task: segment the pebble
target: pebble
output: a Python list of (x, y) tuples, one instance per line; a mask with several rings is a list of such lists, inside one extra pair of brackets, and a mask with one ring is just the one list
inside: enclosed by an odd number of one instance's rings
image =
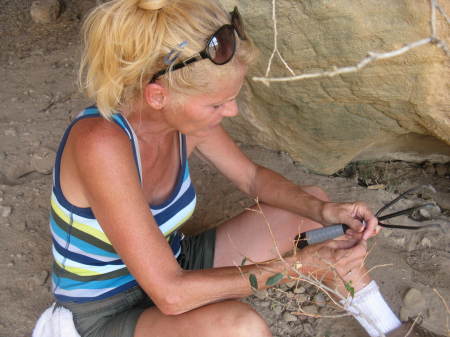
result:
[(48, 278), (49, 274), (49, 272), (45, 270), (44, 270), (39, 273), (33, 276), (32, 278), (36, 285), (37, 285), (41, 286), (45, 284)]
[(60, 11), (60, 4), (58, 0), (37, 0), (32, 2), (30, 12), (32, 18), (35, 23), (44, 24), (50, 23), (56, 21), (59, 15)]
[(11, 212), (12, 212), (12, 208), (9, 206), (4, 206), (0, 205), (0, 215), (5, 218), (10, 216)]
[(303, 324), (303, 328), (304, 334), (311, 336), (314, 336), (315, 332), (313, 327), (312, 324), (308, 323), (304, 323), (306, 324)]
[(306, 289), (304, 287), (300, 286), (301, 287), (298, 287), (294, 289), (294, 293), (298, 294), (302, 294), (305, 293)]
[(435, 168), (437, 176), (444, 177), (448, 174), (450, 174), (450, 167), (449, 167), (445, 164), (436, 164)]
[(416, 288), (412, 288), (408, 290), (403, 299), (403, 304), (400, 311), (400, 319), (403, 321), (409, 320), (408, 319), (416, 316), (420, 313), (425, 311), (426, 307), (426, 302), (425, 298), (420, 290)]
[(280, 315), (283, 310), (281, 306), (279, 305), (277, 305), (273, 307), (273, 311), (276, 315)]
[(310, 305), (302, 307), (302, 309), (305, 313), (309, 314), (313, 314), (314, 315), (318, 314), (318, 308), (314, 305)]
[(432, 246), (432, 243), (430, 239), (425, 237), (425, 238), (422, 239), (420, 243), (423, 247), (427, 247), (428, 248)]
[(309, 300), (309, 296), (305, 294), (299, 294), (296, 296), (296, 300), (300, 303), (303, 303)]
[(254, 292), (254, 294), (258, 299), (263, 300), (267, 298), (268, 297), (268, 293), (267, 290), (258, 290)]
[(283, 320), (286, 322), (293, 322), (298, 320), (298, 318), (294, 315), (292, 315), (292, 314), (288, 312), (284, 312), (282, 316)]
[(286, 282), (285, 284), (288, 288), (292, 288), (295, 287), (296, 283), (297, 285), (297, 281), (289, 281), (291, 282)]
[(314, 296), (313, 301), (316, 305), (320, 307), (324, 307), (326, 304), (326, 299), (323, 293), (319, 293)]
[(4, 134), (5, 136), (9, 136), (13, 137), (17, 136), (17, 133), (15, 129), (6, 129), (5, 131), (4, 129)]
[(48, 149), (43, 149), (38, 152), (33, 154), (31, 160), (31, 164), (34, 169), (38, 172), (44, 174), (50, 174), (52, 171), (56, 155), (55, 151)]

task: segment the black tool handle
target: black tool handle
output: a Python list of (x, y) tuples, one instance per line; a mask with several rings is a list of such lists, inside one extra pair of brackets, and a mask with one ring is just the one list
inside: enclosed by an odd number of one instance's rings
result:
[(342, 224), (333, 225), (317, 229), (305, 232), (296, 237), (297, 247), (301, 249), (309, 245), (320, 243), (340, 236), (344, 235), (346, 230), (349, 229), (349, 226)]

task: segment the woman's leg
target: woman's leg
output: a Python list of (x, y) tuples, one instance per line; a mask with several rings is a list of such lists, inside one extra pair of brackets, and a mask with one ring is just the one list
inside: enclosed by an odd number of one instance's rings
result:
[(236, 301), (229, 300), (213, 304), (207, 305), (180, 315), (169, 316), (162, 314), (155, 306), (142, 313), (138, 320), (134, 336), (137, 337), (227, 337), (231, 336), (236, 337), (271, 337), (272, 335), (267, 325), (261, 316), (252, 309), (249, 305)]
[[(143, 312), (138, 320), (134, 337), (205, 337), (210, 336), (219, 337), (223, 336), (244, 337), (267, 337), (272, 336), (269, 328), (263, 318), (248, 305), (237, 301), (229, 300), (204, 306), (180, 315), (169, 316), (162, 313), (155, 307), (150, 308)], [(269, 230), (263, 216), (251, 211), (247, 211), (223, 224), (217, 230), (216, 235), (214, 267), (239, 265), (245, 255), (255, 261), (261, 261), (277, 257)], [(260, 204), (261, 209), (270, 225), (282, 254), (292, 249), (293, 239), (300, 232), (305, 231), (322, 226), (320, 224), (286, 211), (263, 204)], [(329, 200), (324, 191), (314, 186), (305, 186), (304, 189), (309, 193), (323, 200)], [(256, 205), (253, 209), (257, 209)]]
[[(302, 217), (288, 211), (266, 205), (261, 203), (259, 206), (264, 216), (258, 213), (258, 205), (252, 207), (253, 212), (248, 210), (221, 225), (217, 228), (215, 250), (214, 267), (240, 265), (244, 258), (247, 257), (247, 263), (252, 263), (248, 260), (258, 262), (272, 259), (278, 256), (273, 240), (269, 230), (269, 224), (281, 255), (293, 249), (293, 242), (296, 235), (302, 232), (308, 231), (322, 226), (322, 225), (307, 218)], [(302, 188), (309, 193), (322, 200), (329, 201), (328, 197), (324, 191), (318, 187), (314, 186), (303, 186)]]

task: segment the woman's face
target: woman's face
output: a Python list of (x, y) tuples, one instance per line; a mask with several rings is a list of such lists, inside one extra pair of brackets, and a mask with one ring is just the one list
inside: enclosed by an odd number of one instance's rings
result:
[(245, 75), (245, 69), (237, 70), (234, 76), (230, 76), (225, 80), (217, 80), (210, 88), (208, 93), (192, 95), (184, 98), (182, 104), (176, 104), (166, 112), (166, 121), (173, 127), (183, 133), (189, 135), (201, 136), (206, 135), (214, 128), (218, 126), (224, 117), (232, 117), (238, 114), (236, 99), (242, 86)]

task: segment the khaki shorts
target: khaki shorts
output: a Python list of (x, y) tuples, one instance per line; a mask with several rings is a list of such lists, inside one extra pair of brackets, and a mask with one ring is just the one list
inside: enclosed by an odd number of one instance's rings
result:
[[(68, 309), (72, 312), (75, 326), (81, 337), (133, 337), (136, 324), (140, 314), (148, 308), (154, 306), (153, 302), (147, 296), (140, 287), (135, 287), (126, 291), (102, 300), (82, 303), (68, 302), (57, 302), (57, 305), (62, 306)], [(191, 270), (212, 268), (214, 259), (215, 233), (215, 229), (213, 229), (192, 237), (186, 237), (182, 242), (182, 251), (178, 260), (183, 269), (187, 269)]]

